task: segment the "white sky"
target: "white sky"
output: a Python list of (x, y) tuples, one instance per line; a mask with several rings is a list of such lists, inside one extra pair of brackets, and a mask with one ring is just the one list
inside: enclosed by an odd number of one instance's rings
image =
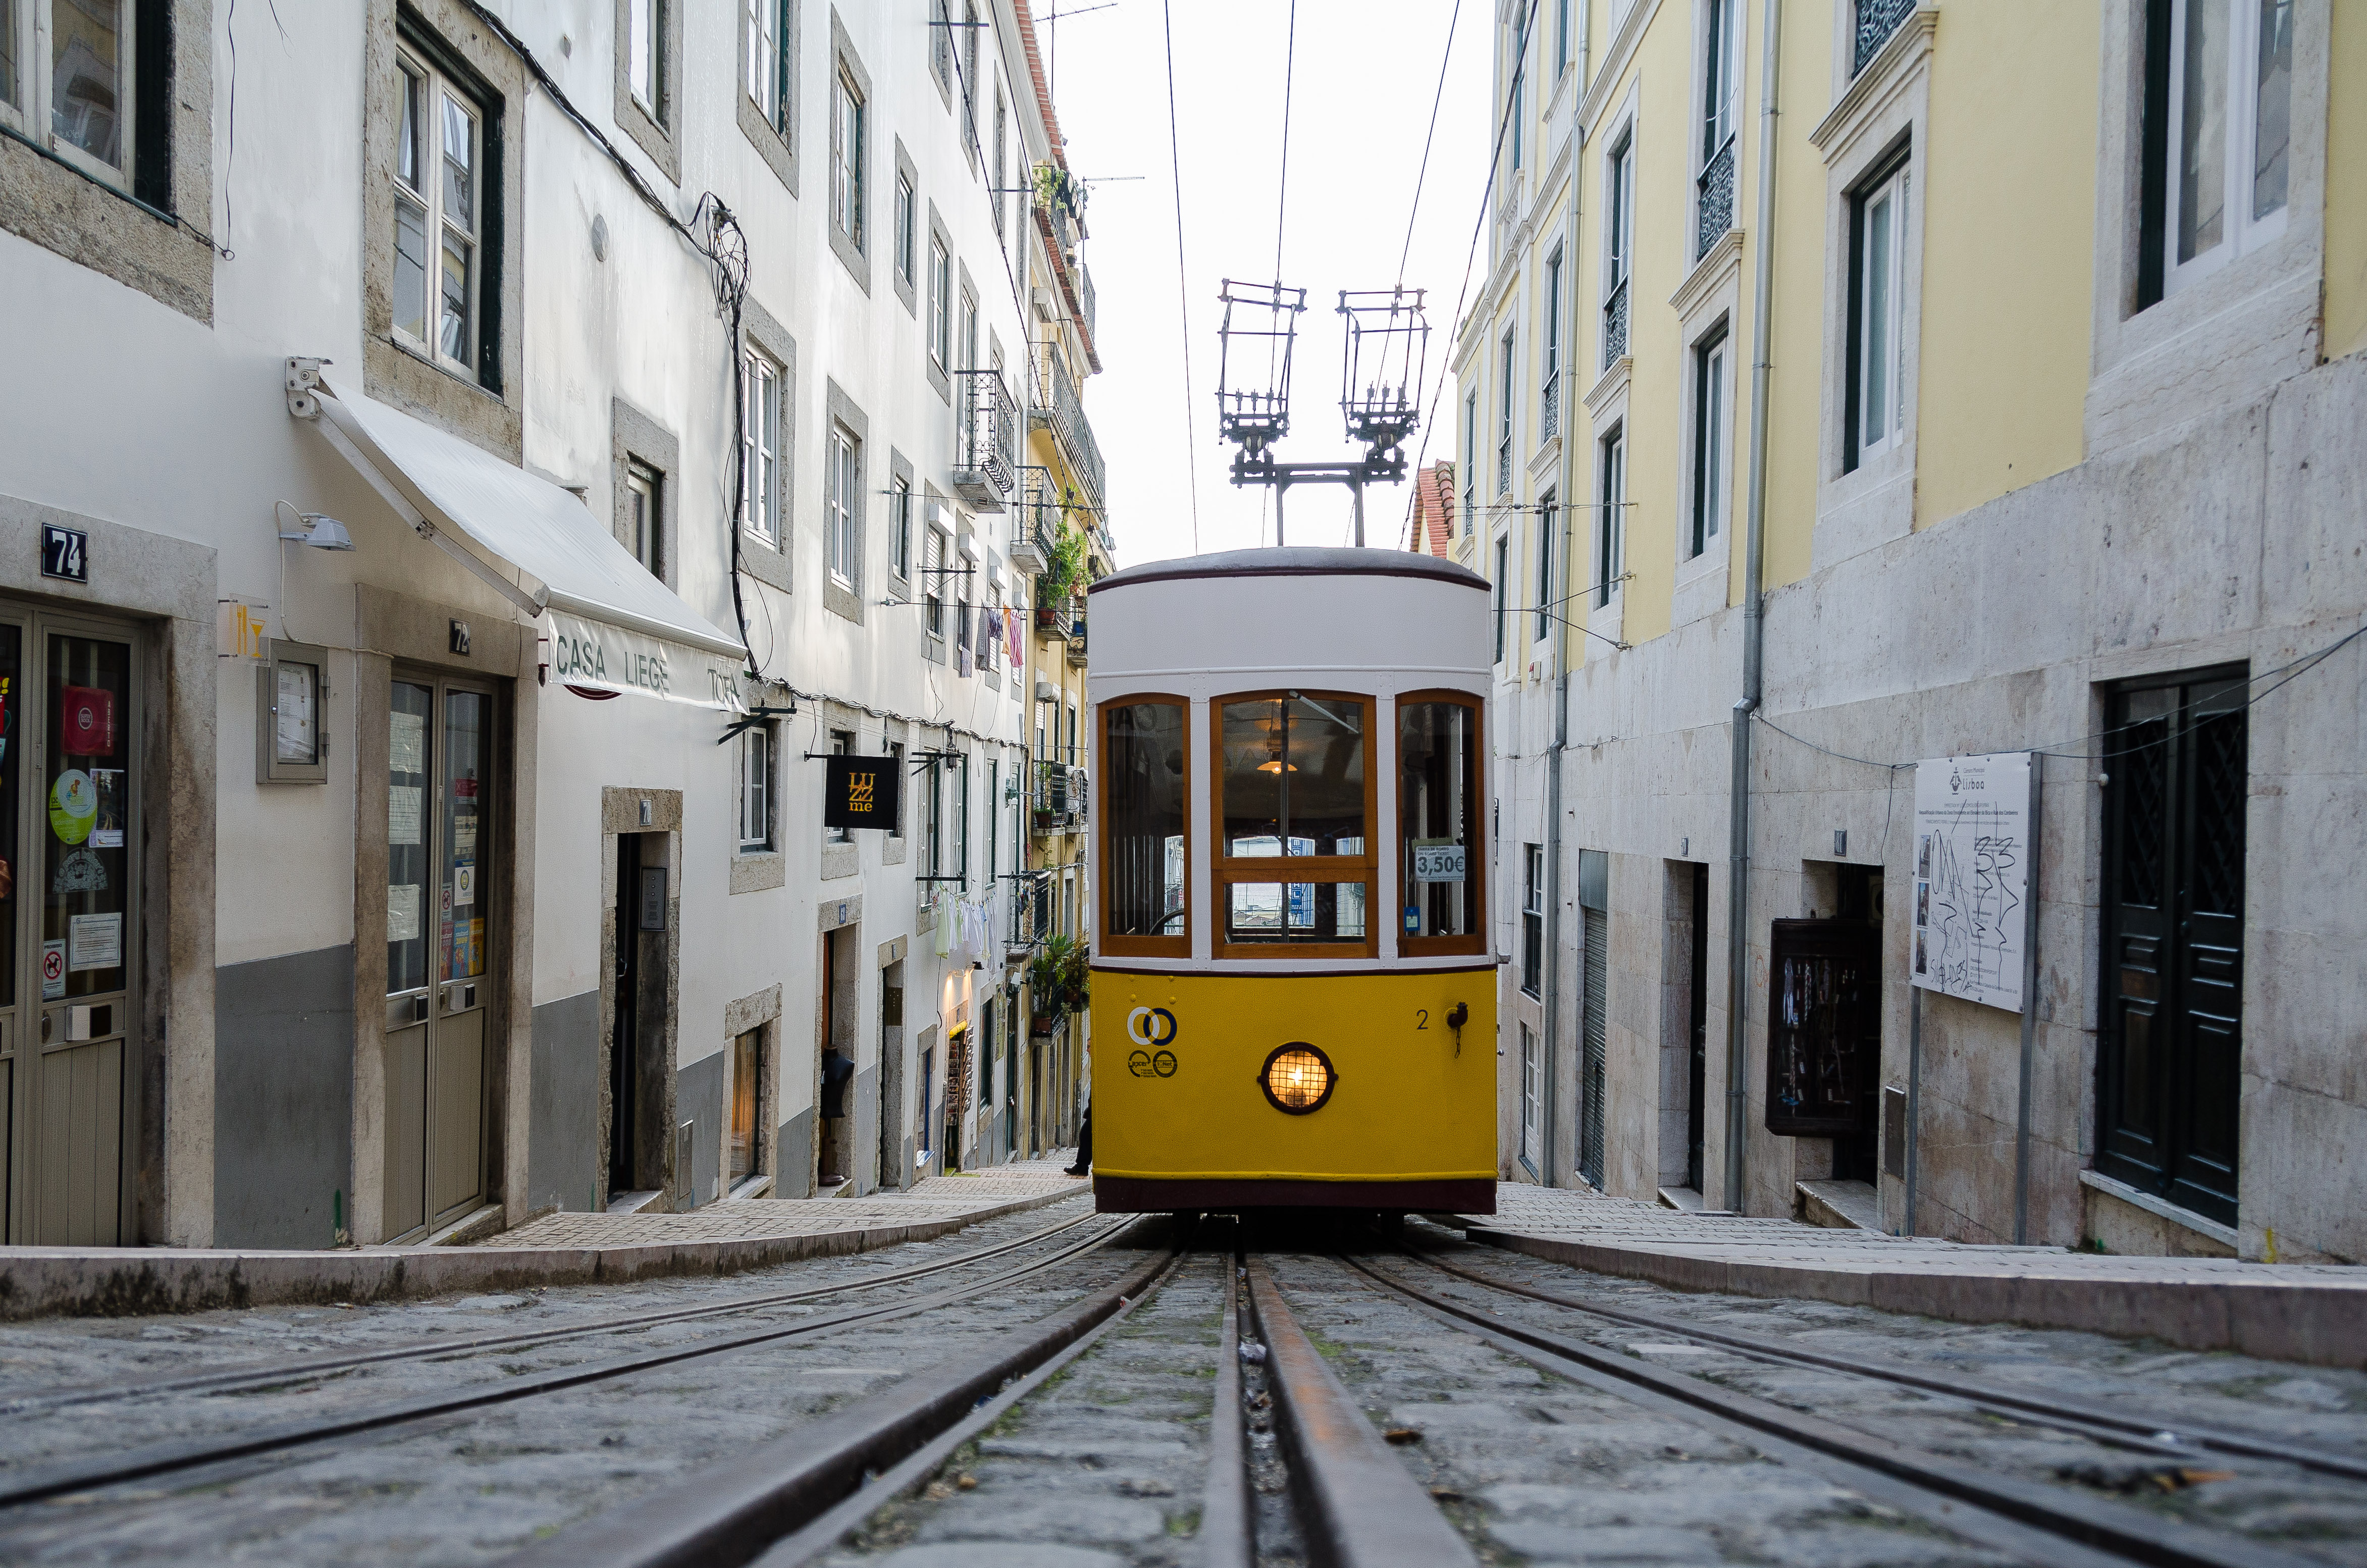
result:
[[(1082, 11), (1101, 0), (1035, 0), (1070, 168), (1081, 176), (1145, 176), (1095, 186), (1087, 212), (1086, 262), (1094, 280), (1103, 373), (1087, 381), (1083, 395), (1109, 474), (1111, 524), (1121, 566), (1195, 552), (1187, 452), (1197, 476), (1199, 551), (1258, 545), (1267, 493), (1229, 483), (1230, 448), (1215, 439), (1220, 278), (1273, 281), (1288, 0), (1186, 0), (1172, 5), (1188, 301), (1179, 292), (1161, 0), (1119, 0), (1108, 9)], [(1292, 434), (1276, 449), (1285, 460), (1339, 460), (1353, 456), (1338, 412), (1343, 321), (1335, 312), (1339, 290), (1386, 288), (1395, 282), (1455, 0), (1298, 0), (1282, 281), (1308, 290), (1292, 380)], [(1463, 0), (1405, 282), (1430, 290), (1429, 389), (1444, 369), (1487, 164), (1490, 0)], [(1287, 503), (1290, 543), (1342, 544), (1350, 539), (1349, 493), (1342, 486), (1297, 487)], [(1400, 543), (1411, 482), (1367, 492), (1367, 544)], [(1452, 398), (1441, 400), (1425, 461), (1453, 455)], [(1192, 443), (1187, 446), (1181, 303), (1189, 303)], [(1040, 18), (1073, 7), (1082, 14), (1047, 25)], [(1410, 466), (1423, 437), (1406, 443)], [(1273, 542), (1269, 508), (1262, 541)]]

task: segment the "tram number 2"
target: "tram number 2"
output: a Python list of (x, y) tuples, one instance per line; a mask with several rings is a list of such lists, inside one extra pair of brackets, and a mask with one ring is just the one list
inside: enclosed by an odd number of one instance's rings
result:
[(1426, 1030), (1428, 1026), (1429, 1011), (1425, 1009), (1417, 1009), (1417, 1030)]

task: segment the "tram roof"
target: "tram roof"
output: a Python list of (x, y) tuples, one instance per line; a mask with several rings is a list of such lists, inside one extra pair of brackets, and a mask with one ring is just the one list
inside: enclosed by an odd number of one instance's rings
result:
[(1331, 575), (1417, 577), (1488, 592), (1487, 579), (1467, 567), (1432, 556), (1403, 551), (1364, 548), (1280, 546), (1215, 552), (1143, 563), (1121, 570), (1089, 585), (1089, 595), (1112, 588), (1158, 581), (1260, 576), (1316, 576)]

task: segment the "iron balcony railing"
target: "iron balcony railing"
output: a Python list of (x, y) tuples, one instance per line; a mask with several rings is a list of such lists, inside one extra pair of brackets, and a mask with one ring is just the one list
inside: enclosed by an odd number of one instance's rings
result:
[(1032, 466), (1023, 471), (1019, 502), (1014, 511), (1009, 556), (1015, 569), (1024, 574), (1041, 574), (1050, 563), (1060, 521), (1060, 507), (1048, 472)]
[(1500, 442), (1498, 452), (1497, 481), (1498, 494), (1509, 494), (1512, 487), (1512, 444), (1511, 436), (1508, 431)]
[(1628, 344), (1629, 287), (1626, 279), (1622, 278), (1603, 304), (1603, 368), (1606, 370), (1627, 354)]
[(1070, 602), (1066, 597), (1055, 598), (1044, 593), (1039, 580), (1034, 613), (1034, 628), (1040, 634), (1056, 641), (1065, 641), (1070, 636), (1073, 621)]
[(1087, 619), (1080, 608), (1073, 615), (1066, 652), (1067, 660), (1071, 665), (1083, 666), (1087, 658)]
[(955, 379), (957, 390), (958, 450), (953, 479), (955, 490), (979, 511), (1003, 511), (1016, 477), (1017, 459), (1016, 406), (1000, 370), (986, 369), (957, 372)]
[(1087, 337), (1094, 336), (1097, 312), (1095, 293), (1089, 269), (1080, 262), (1075, 270), (1080, 305)]
[(1013, 948), (1034, 948), (1051, 933), (1051, 874), (1040, 869), (1013, 875), (1010, 888), (1011, 904), (1008, 945)]
[(1086, 770), (1073, 762), (1073, 748), (1054, 747), (1053, 755), (1036, 757), (1031, 804), (1036, 832), (1065, 831), (1082, 826), (1086, 819), (1089, 792)]
[(1899, 25), (1915, 10), (1918, 0), (1856, 0), (1852, 74), (1862, 72)]
[(1735, 140), (1730, 136), (1704, 167), (1697, 178), (1697, 227), (1694, 256), (1696, 260), (1706, 255), (1714, 244), (1732, 228), (1735, 199)]
[(1037, 348), (1035, 361), (1036, 381), (1030, 410), (1031, 422), (1054, 431), (1093, 510), (1104, 512), (1106, 500), (1104, 466), (1074, 381), (1054, 347), (1044, 344)]
[(1558, 403), (1559, 379), (1557, 370), (1546, 377), (1543, 386), (1540, 417), (1540, 442), (1552, 440), (1558, 433)]

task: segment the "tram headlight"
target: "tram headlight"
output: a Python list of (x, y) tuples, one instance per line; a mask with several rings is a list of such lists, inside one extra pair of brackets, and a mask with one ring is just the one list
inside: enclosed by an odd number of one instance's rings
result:
[(1270, 1052), (1258, 1079), (1269, 1101), (1285, 1114), (1304, 1115), (1320, 1108), (1329, 1099), (1339, 1076), (1330, 1059), (1319, 1049), (1305, 1042), (1289, 1042)]

